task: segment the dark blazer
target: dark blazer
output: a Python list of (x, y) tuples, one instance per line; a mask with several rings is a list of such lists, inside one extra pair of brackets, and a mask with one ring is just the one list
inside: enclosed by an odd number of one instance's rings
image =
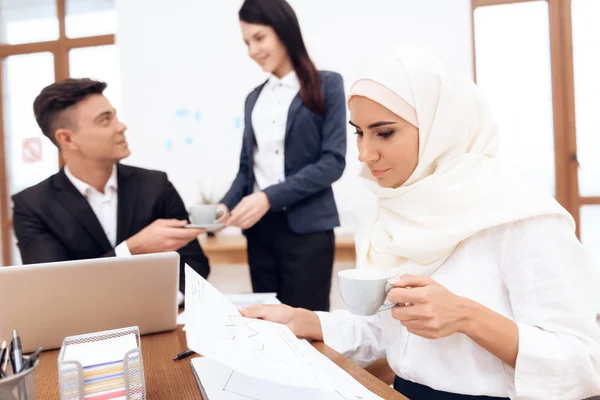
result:
[[(304, 234), (330, 230), (339, 225), (339, 218), (331, 185), (342, 176), (345, 166), (346, 140), (346, 102), (342, 77), (337, 72), (320, 71), (321, 84), (326, 104), (326, 110), (324, 115), (315, 114), (306, 107), (297, 93), (289, 108), (285, 138), (285, 161), (284, 170), (286, 178), (284, 182), (263, 189), (271, 204), (271, 210), (285, 212), (290, 226), (295, 233)], [(256, 141), (251, 119), (252, 111), (265, 82), (254, 90), (247, 96), (245, 106), (245, 121), (239, 171), (230, 189), (221, 202), (232, 209), (241, 201), (243, 197), (252, 193), (254, 189), (253, 156)]]
[[(14, 208), (13, 223), (23, 263), (28, 264), (115, 256), (114, 250), (87, 200), (73, 185), (62, 168), (58, 173), (39, 183), (13, 196)], [(165, 173), (117, 164), (118, 197), (117, 224), (117, 244), (129, 238), (157, 219), (189, 219), (188, 214), (181, 198)], [(184, 290), (184, 262), (203, 276), (207, 277), (209, 273), (209, 262), (196, 239), (178, 251), (181, 257), (180, 280), (180, 288)]]

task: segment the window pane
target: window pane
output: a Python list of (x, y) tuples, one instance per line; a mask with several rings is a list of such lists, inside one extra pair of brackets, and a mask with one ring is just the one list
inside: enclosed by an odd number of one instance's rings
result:
[(579, 179), (579, 188), (581, 196), (600, 196), (600, 158), (598, 154), (600, 147), (600, 77), (598, 73), (600, 69), (600, 25), (597, 20), (600, 15), (600, 0), (572, 0), (572, 7), (573, 49), (577, 142), (578, 159), (580, 166), (578, 175)]
[(15, 44), (19, 44), (55, 40), (59, 38), (59, 31), (56, 10), (56, 0), (0, 0), (0, 43)]
[(499, 125), (501, 136), (499, 156), (525, 171), (536, 182), (555, 195), (555, 177), (553, 119), (548, 9), (546, 1), (479, 7), (475, 10), (474, 19), (475, 23), (476, 69), (478, 84), (486, 93), (495, 117)]
[[(10, 56), (3, 61), (4, 90), (2, 94), (5, 142), (9, 196), (43, 180), (58, 170), (58, 151), (51, 141), (42, 134), (37, 124), (32, 111), (32, 105), (35, 98), (43, 88), (54, 81), (54, 61), (51, 53), (36, 53), (32, 54)], [(18, 252), (13, 242), (13, 263), (18, 263)], [(10, 209), (12, 214), (12, 204), (9, 199)]]
[(121, 107), (121, 91), (119, 61), (119, 49), (114, 45), (80, 48), (74, 49), (69, 52), (70, 76), (74, 78), (80, 78), (85, 77), (105, 81), (108, 85), (104, 93), (114, 107), (119, 111)]
[(116, 33), (118, 21), (116, 9), (114, 0), (66, 0), (66, 23), (65, 27), (67, 36), (73, 38), (112, 34)]

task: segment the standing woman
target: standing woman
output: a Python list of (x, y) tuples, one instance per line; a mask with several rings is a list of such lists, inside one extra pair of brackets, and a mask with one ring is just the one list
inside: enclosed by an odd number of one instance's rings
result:
[(221, 207), (227, 214), (227, 225), (241, 227), (247, 238), (248, 259), (254, 292), (276, 292), (283, 303), (312, 310), (329, 310), (329, 297), (335, 248), (334, 227), (339, 226), (339, 218), (331, 185), (342, 176), (345, 165), (346, 139), (346, 107), (342, 76), (335, 72), (317, 71), (306, 50), (296, 15), (285, 0), (246, 0), (239, 11), (241, 30), (250, 55), (271, 77), (247, 96), (245, 104), (245, 125), (239, 171), (230, 189), (221, 202)]

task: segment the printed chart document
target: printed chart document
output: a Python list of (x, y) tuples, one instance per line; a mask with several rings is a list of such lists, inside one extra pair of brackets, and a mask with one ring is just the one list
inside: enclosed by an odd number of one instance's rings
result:
[[(237, 306), (240, 307), (248, 307), (255, 304), (282, 304), (277, 298), (275, 293), (237, 293), (233, 294), (223, 293), (223, 295)], [(177, 325), (185, 325), (186, 318), (185, 315), (185, 310), (178, 314), (177, 319)]]
[(236, 305), (219, 292), (214, 287), (188, 266), (186, 266), (186, 334), (188, 347), (196, 352), (217, 362), (243, 376), (279, 385), (328, 390), (335, 396), (339, 392), (346, 393), (338, 399), (380, 399), (361, 385), (348, 374), (311, 346), (307, 341), (298, 339), (285, 325), (242, 317)]
[(307, 400), (357, 400), (377, 398), (358, 383), (354, 381), (359, 387), (345, 386), (338, 389), (321, 389), (283, 385), (250, 377), (244, 374), (237, 372), (226, 366), (206, 357), (198, 357), (191, 360), (193, 371), (204, 396), (211, 400)]

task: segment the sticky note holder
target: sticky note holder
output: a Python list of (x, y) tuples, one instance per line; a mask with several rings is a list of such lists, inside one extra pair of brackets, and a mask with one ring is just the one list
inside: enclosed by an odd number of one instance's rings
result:
[(60, 396), (61, 400), (77, 400), (81, 399), (90, 394), (85, 393), (84, 378), (84, 368), (80, 362), (71, 360), (67, 361), (64, 360), (65, 350), (67, 346), (71, 345), (101, 341), (120, 337), (133, 334), (135, 335), (137, 346), (126, 352), (123, 358), (123, 374), (125, 394), (127, 399), (138, 400), (146, 400), (146, 395), (144, 374), (139, 327), (131, 327), (68, 337), (64, 339), (61, 348), (58, 359), (58, 369), (60, 392)]

